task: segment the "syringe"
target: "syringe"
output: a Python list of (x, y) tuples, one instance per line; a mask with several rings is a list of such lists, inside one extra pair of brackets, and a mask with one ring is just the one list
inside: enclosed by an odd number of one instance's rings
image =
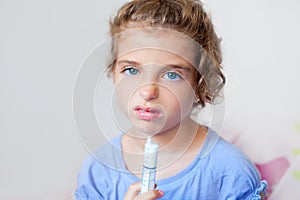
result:
[(143, 193), (149, 190), (154, 190), (156, 171), (156, 166), (157, 162), (158, 152), (159, 147), (158, 144), (151, 142), (151, 136), (148, 136), (147, 141), (144, 148), (144, 162), (143, 166), (142, 183), (141, 193)]

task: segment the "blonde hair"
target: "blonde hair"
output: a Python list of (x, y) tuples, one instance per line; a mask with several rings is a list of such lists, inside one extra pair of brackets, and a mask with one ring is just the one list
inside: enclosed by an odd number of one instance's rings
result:
[[(225, 77), (221, 71), (221, 67), (222, 57), (220, 47), (220, 41), (215, 33), (213, 25), (209, 17), (204, 10), (201, 2), (196, 0), (132, 0), (121, 7), (116, 14), (110, 21), (110, 35), (113, 36), (124, 31), (133, 24), (154, 27), (159, 27), (171, 29), (182, 33), (188, 36), (198, 43), (203, 48), (201, 52), (201, 60), (197, 70), (199, 72), (196, 81), (196, 94), (198, 97), (198, 102), (203, 108), (206, 102), (213, 103), (215, 99), (219, 94), (225, 83)], [(108, 72), (111, 73), (113, 71), (116, 59), (116, 53), (114, 47), (112, 49), (112, 59), (108, 66)]]

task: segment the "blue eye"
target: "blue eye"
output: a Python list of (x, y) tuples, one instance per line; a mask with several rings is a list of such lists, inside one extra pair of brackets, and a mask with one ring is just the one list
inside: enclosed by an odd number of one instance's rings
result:
[(134, 68), (126, 68), (123, 72), (124, 74), (129, 75), (136, 75), (140, 72), (136, 69)]
[(182, 78), (180, 75), (175, 72), (168, 72), (163, 76), (166, 78), (170, 80), (181, 80)]

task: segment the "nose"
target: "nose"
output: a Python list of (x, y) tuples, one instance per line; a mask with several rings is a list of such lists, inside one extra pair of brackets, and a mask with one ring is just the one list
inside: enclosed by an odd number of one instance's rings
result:
[(142, 98), (147, 101), (151, 101), (149, 100), (156, 99), (158, 97), (159, 93), (157, 84), (153, 83), (149, 83), (149, 84), (143, 86), (139, 89), (139, 93)]

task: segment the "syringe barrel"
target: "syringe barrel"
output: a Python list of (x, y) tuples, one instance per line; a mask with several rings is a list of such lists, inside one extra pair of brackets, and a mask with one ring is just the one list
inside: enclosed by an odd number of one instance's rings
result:
[(143, 172), (142, 179), (142, 184), (141, 193), (145, 192), (149, 190), (153, 190), (154, 188), (156, 172), (156, 166), (157, 162), (158, 152), (159, 147), (158, 144), (151, 142), (151, 138), (148, 137), (146, 144), (145, 143), (144, 156)]

